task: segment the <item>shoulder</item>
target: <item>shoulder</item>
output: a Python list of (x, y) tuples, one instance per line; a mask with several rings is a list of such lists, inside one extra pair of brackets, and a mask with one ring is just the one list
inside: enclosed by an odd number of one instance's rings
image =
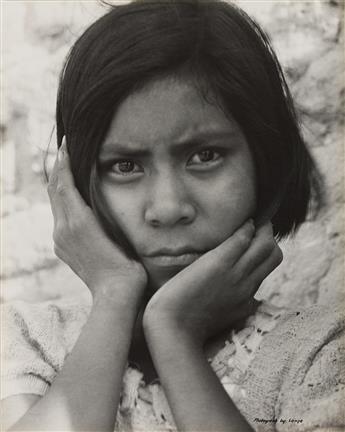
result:
[(284, 313), (279, 317), (275, 326), (264, 339), (258, 350), (258, 356), (263, 357), (268, 356), (272, 357), (273, 354), (278, 356), (277, 361), (282, 360), (286, 362), (296, 361), (297, 357), (311, 356), (332, 339), (338, 337), (340, 333), (344, 333), (345, 327), (345, 313), (341, 304), (333, 304), (331, 305), (315, 305), (305, 308), (290, 310)]
[(279, 373), (283, 370), (296, 368), (300, 370), (310, 366), (314, 358), (321, 349), (331, 343), (336, 343), (341, 348), (339, 341), (344, 336), (345, 328), (345, 313), (341, 304), (333, 304), (331, 305), (315, 305), (305, 308), (287, 311), (280, 316), (274, 328), (267, 334), (259, 348), (253, 366), (263, 368), (271, 374), (275, 370)]
[[(302, 420), (298, 430), (314, 430), (314, 428), (344, 427), (344, 415), (343, 404), (345, 397), (345, 315), (343, 305), (330, 305), (328, 306), (316, 306), (309, 308), (296, 317), (292, 326), (294, 332), (297, 328), (301, 334), (292, 336), (296, 341), (294, 357), (290, 360), (285, 377), (282, 383), (276, 403), (275, 412), (280, 417), (293, 417)], [(284, 428), (292, 431), (295, 425), (291, 424), (289, 428)]]
[(1, 351), (2, 369), (1, 373), (2, 379), (2, 398), (15, 394), (32, 392), (41, 395), (54, 378), (56, 374), (62, 367), (66, 356), (72, 349), (88, 316), (90, 306), (73, 303), (64, 304), (60, 303), (41, 303), (33, 304), (21, 301), (2, 304), (1, 309), (2, 345)]
[(21, 301), (6, 303), (1, 305), (2, 326), (4, 339), (6, 343), (6, 348), (13, 347), (19, 342), (25, 346), (30, 345), (33, 349), (50, 350), (54, 343), (65, 345), (67, 350), (74, 344), (79, 332), (86, 321), (90, 308), (88, 304), (68, 303), (54, 303), (50, 302), (38, 303), (29, 303)]
[(333, 333), (344, 329), (345, 319), (344, 305), (337, 303), (326, 305), (314, 305), (304, 308), (292, 309), (283, 314), (278, 324), (272, 333), (274, 338), (283, 333), (290, 338), (303, 338), (307, 335), (313, 339), (323, 339), (329, 337), (329, 332)]
[(258, 417), (304, 420), (299, 423), (276, 425), (278, 431), (280, 427), (285, 427), (284, 431), (330, 426), (337, 426), (341, 420), (340, 400), (344, 397), (345, 336), (345, 315), (342, 305), (338, 304), (325, 305), (314, 305), (306, 308), (288, 311), (281, 316), (276, 325), (263, 341), (249, 369), (246, 379), (246, 388), (250, 402), (252, 406), (251, 413), (253, 418)]

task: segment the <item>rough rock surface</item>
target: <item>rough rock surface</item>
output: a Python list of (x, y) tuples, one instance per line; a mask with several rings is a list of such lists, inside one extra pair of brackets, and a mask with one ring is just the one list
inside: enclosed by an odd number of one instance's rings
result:
[[(29, 301), (36, 301), (89, 295), (87, 289), (71, 271), (54, 256), (52, 245), (52, 218), (45, 189), (43, 170), (43, 157), (49, 143), (54, 124), (54, 112), (57, 78), (64, 56), (81, 30), (106, 10), (98, 3), (76, 1), (46, 2), (4, 2), (3, 7), (4, 20), (2, 63), (3, 106), (1, 123), (3, 166), (2, 174), (3, 190), (2, 221), (3, 225), (2, 290), (2, 302), (20, 298)], [(306, 222), (295, 238), (282, 243), (285, 258), (283, 264), (265, 281), (257, 296), (268, 299), (280, 306), (306, 305), (344, 300), (344, 126), (343, 122), (345, 82), (344, 78), (343, 1), (297, 1), (292, 0), (281, 2), (257, 2), (237, 1), (240, 5), (258, 20), (270, 35), (285, 72), (301, 116), (305, 138), (325, 177), (328, 203), (318, 220)], [(48, 167), (54, 158), (54, 133), (48, 152)]]

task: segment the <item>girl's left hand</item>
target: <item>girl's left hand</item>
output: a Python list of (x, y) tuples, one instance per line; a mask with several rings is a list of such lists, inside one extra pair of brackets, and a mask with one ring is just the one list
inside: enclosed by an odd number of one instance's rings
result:
[(256, 230), (252, 221), (248, 221), (231, 236), (216, 248), (206, 253), (171, 279), (155, 293), (149, 302), (144, 313), (143, 322), (146, 335), (152, 336), (152, 332), (157, 336), (173, 332), (194, 342), (203, 345), (207, 339), (231, 327), (234, 322), (249, 315), (252, 311), (255, 303), (254, 295), (262, 282), (282, 261), (282, 253), (274, 238), (271, 223), (267, 223)]

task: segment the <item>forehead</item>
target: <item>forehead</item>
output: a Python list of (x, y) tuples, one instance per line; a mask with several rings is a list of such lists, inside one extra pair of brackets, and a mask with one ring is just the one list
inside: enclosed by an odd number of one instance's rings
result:
[(185, 80), (169, 77), (155, 80), (132, 94), (124, 100), (115, 113), (103, 145), (103, 150), (117, 142), (128, 145), (132, 144), (149, 147), (184, 141), (201, 134), (223, 133), (225, 134), (242, 135), (239, 127), (235, 121), (230, 118), (215, 104), (207, 102), (201, 95), (192, 80)]

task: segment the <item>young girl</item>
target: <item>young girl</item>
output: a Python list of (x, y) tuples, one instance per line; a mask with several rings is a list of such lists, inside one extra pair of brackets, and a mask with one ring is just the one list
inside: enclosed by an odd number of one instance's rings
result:
[(55, 225), (54, 234), (55, 252), (85, 282), (93, 297), (92, 305), (27, 305), (21, 302), (4, 307), (5, 330), (2, 393), (7, 430), (113, 431), (166, 430), (205, 431), (283, 431), (338, 430), (343, 426), (344, 381), (341, 377), (341, 367), (344, 363), (344, 319), (340, 308), (315, 306), (302, 311), (283, 312), (253, 298), (262, 281), (279, 265), (283, 257), (276, 240), (294, 232), (307, 216), (309, 205), (320, 206), (321, 186), (319, 174), (301, 137), (288, 88), (278, 62), (265, 34), (245, 13), (233, 5), (217, 1), (182, 0), (178, 1), (142, 1), (114, 7), (85, 31), (71, 50), (62, 74), (57, 103), (57, 135), (59, 150), (48, 188)]

